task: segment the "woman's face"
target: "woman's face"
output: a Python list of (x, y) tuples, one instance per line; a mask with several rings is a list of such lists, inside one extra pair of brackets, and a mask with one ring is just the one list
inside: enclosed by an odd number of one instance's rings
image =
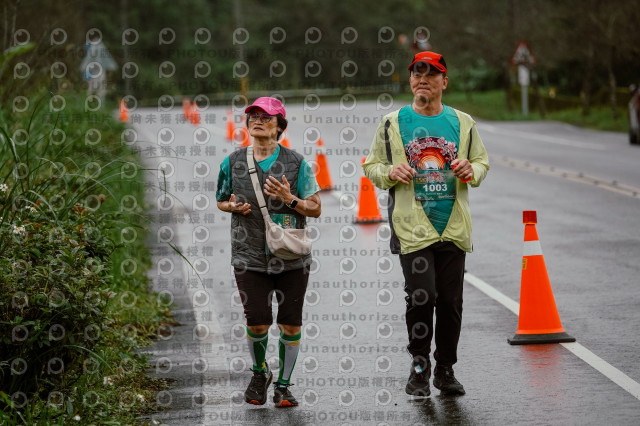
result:
[(276, 116), (272, 116), (261, 109), (255, 108), (248, 113), (249, 117), (249, 132), (252, 137), (267, 138), (277, 141), (278, 125)]

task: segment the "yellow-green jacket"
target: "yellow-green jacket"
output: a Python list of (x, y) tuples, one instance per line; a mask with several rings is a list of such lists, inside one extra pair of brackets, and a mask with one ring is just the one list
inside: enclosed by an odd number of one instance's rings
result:
[[(419, 250), (439, 241), (451, 241), (467, 253), (472, 251), (471, 233), (472, 227), (468, 198), (468, 186), (477, 187), (485, 177), (489, 169), (488, 156), (473, 119), (468, 114), (455, 110), (460, 123), (460, 134), (458, 158), (468, 158), (473, 169), (473, 180), (464, 184), (460, 179), (456, 179), (456, 187), (457, 195), (449, 221), (443, 233), (439, 235), (430, 222), (420, 202), (415, 199), (413, 182), (404, 184), (388, 179), (389, 172), (393, 166), (403, 163), (408, 164), (399, 130), (397, 110), (385, 116), (378, 127), (372, 143), (370, 151), (363, 166), (364, 173), (378, 188), (390, 190), (389, 218), (392, 231), (392, 251), (406, 254)], [(388, 162), (385, 132), (388, 136), (392, 164)], [(469, 150), (470, 137), (472, 142)], [(399, 251), (397, 246), (399, 241)]]

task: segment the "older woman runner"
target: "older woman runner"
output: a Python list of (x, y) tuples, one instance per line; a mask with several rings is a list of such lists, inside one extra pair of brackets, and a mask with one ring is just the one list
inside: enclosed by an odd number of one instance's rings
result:
[[(275, 386), (273, 400), (277, 407), (297, 406), (297, 402), (289, 390), (291, 374), (297, 358), (301, 334), (303, 303), (309, 276), (310, 255), (292, 260), (281, 259), (269, 252), (265, 237), (265, 226), (248, 170), (246, 147), (229, 155), (221, 164), (216, 197), (219, 210), (232, 213), (231, 227), (232, 263), (245, 314), (250, 351), (253, 364), (253, 377), (245, 393), (245, 401), (259, 406), (266, 402), (268, 388), (274, 376), (265, 362), (269, 328), (273, 321), (271, 304), (274, 293), (278, 303), (277, 323), (280, 329), (279, 350), (279, 374)], [(320, 189), (312, 169), (300, 154), (277, 143), (287, 126), (285, 107), (277, 98), (261, 97), (246, 109), (249, 133), (253, 138), (253, 149), (257, 176), (261, 184), (270, 216), (283, 227), (304, 228), (308, 217), (319, 217), (321, 213)]]

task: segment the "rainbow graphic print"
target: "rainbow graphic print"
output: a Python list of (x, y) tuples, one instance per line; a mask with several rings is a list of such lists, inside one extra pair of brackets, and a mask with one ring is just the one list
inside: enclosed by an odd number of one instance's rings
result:
[(455, 179), (450, 163), (457, 157), (456, 143), (447, 141), (442, 137), (422, 137), (413, 140), (405, 145), (405, 152), (410, 166), (417, 171), (414, 181), (414, 191), (416, 199), (420, 201), (433, 201), (451, 199), (456, 198)]

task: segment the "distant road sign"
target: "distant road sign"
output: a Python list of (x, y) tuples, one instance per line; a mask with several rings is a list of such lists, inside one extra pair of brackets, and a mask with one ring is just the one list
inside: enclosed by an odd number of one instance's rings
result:
[(529, 47), (525, 41), (520, 41), (514, 53), (511, 58), (510, 62), (514, 65), (531, 65), (535, 64), (536, 60), (531, 51)]
[(529, 69), (527, 66), (523, 65), (518, 65), (518, 81), (521, 86), (529, 86), (530, 82), (530, 74)]

